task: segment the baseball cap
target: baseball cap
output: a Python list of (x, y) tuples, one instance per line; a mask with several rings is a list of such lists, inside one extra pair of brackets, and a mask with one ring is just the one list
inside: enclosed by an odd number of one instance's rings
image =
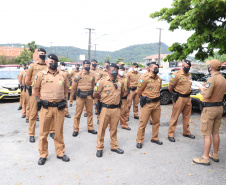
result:
[(219, 60), (215, 59), (214, 59), (210, 61), (206, 61), (206, 64), (210, 65), (212, 67), (217, 70), (219, 70), (221, 67), (221, 62)]

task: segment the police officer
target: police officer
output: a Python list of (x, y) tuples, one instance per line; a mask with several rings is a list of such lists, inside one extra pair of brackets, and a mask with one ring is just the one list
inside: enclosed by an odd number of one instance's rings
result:
[(26, 103), (25, 96), (24, 83), (23, 78), (24, 78), (27, 67), (27, 65), (25, 62), (23, 65), (23, 72), (22, 70), (18, 76), (18, 78), (20, 85), (21, 94), (20, 98), (22, 102), (22, 118), (25, 118), (26, 116)]
[(123, 83), (124, 89), (124, 93), (121, 98), (121, 102), (120, 115), (120, 124), (122, 128), (123, 129), (128, 130), (128, 131), (132, 129), (128, 126), (127, 111), (127, 79), (125, 75), (125, 69), (123, 65), (121, 65), (119, 66), (118, 75), (118, 80), (119, 80), (122, 85)]
[[(208, 67), (208, 71), (209, 71), (211, 75), (208, 79), (206, 83), (205, 82), (204, 87), (200, 86), (199, 89), (201, 92), (203, 96), (203, 109), (201, 115), (201, 133), (204, 137), (204, 155), (200, 158), (194, 158), (193, 161), (198, 164), (209, 165), (210, 165), (210, 163), (209, 158), (213, 160), (215, 162), (219, 162), (219, 157), (218, 153), (220, 141), (219, 134), (219, 128), (221, 124), (221, 120), (223, 111), (222, 103), (226, 89), (226, 81), (224, 77), (220, 74), (221, 62), (218, 60), (214, 59), (210, 61), (205, 62), (209, 65)], [(210, 154), (210, 150), (212, 143), (212, 137), (213, 139), (213, 146), (214, 152)]]
[(98, 81), (94, 89), (94, 97), (100, 99), (102, 103), (102, 109), (100, 115), (99, 125), (97, 139), (97, 151), (96, 156), (98, 157), (102, 157), (103, 150), (104, 146), (104, 138), (106, 129), (108, 125), (109, 123), (110, 125), (110, 129), (111, 147), (111, 151), (115, 152), (119, 154), (123, 154), (124, 152), (122, 149), (118, 148), (117, 131), (117, 126), (119, 121), (120, 115), (120, 100), (124, 93), (124, 89), (123, 84), (118, 79), (118, 71), (119, 67), (116, 64), (112, 63), (107, 68), (108, 74), (107, 76)]
[(34, 84), (35, 77), (37, 76), (38, 72), (45, 70), (47, 67), (46, 62), (45, 64), (46, 53), (45, 49), (41, 48), (39, 48), (38, 51), (38, 55), (39, 57), (37, 61), (31, 64), (26, 72), (25, 83), (29, 88), (30, 102), (30, 106), (29, 125), (29, 130), (30, 142), (35, 142), (35, 131), (36, 121), (38, 116), (37, 107), (37, 102), (34, 94), (32, 90), (31, 90)]
[(54, 140), (56, 153), (58, 159), (61, 159), (67, 163), (70, 159), (64, 154), (65, 148), (63, 137), (63, 127), (65, 111), (64, 109), (66, 106), (66, 101), (65, 99), (68, 92), (69, 85), (68, 87), (67, 79), (65, 79), (64, 75), (57, 70), (58, 64), (58, 57), (54, 54), (49, 54), (47, 62), (48, 68), (46, 70), (39, 72), (35, 78), (34, 89), (36, 98), (37, 96), (41, 101), (41, 107), (40, 114), (39, 137), (39, 148), (40, 158), (38, 161), (38, 165), (44, 165), (46, 161), (48, 154), (48, 143), (47, 138), (49, 131), (50, 125), (53, 118), (55, 125), (55, 136)]
[(107, 59), (104, 64), (104, 68), (101, 72), (101, 69), (98, 77), (96, 81), (98, 81), (102, 78), (108, 76), (108, 73), (107, 66), (111, 64), (110, 63)]
[(191, 83), (192, 85), (191, 79), (191, 75), (189, 72), (191, 66), (191, 62), (189, 60), (185, 59), (182, 65), (182, 69), (179, 70), (172, 74), (169, 84), (168, 90), (172, 93), (173, 93), (173, 108), (169, 126), (168, 133), (168, 137), (169, 141), (174, 142), (175, 142), (174, 134), (176, 127), (178, 118), (181, 112), (182, 112), (183, 120), (183, 136), (188, 138), (195, 139), (195, 136), (190, 134), (189, 124), (189, 120), (191, 113), (192, 106), (190, 97), (191, 89)]
[(95, 83), (95, 78), (94, 74), (90, 71), (90, 61), (84, 59), (83, 64), (83, 69), (81, 72), (77, 73), (74, 79), (74, 81), (72, 85), (73, 90), (76, 92), (76, 111), (74, 117), (74, 126), (73, 137), (77, 136), (79, 132), (79, 128), (80, 120), (83, 109), (85, 105), (87, 109), (87, 117), (88, 133), (97, 134), (97, 130), (96, 132), (93, 128), (93, 90)]
[[(99, 74), (99, 69), (97, 67), (98, 63), (97, 65), (97, 60), (93, 59), (91, 61), (91, 70), (90, 71), (94, 74), (95, 78), (95, 85), (97, 81), (97, 79), (98, 77), (100, 73)], [(84, 117), (87, 117), (86, 106), (84, 108)], [(94, 103), (97, 103), (98, 101), (98, 99), (94, 99)], [(95, 105), (95, 113), (97, 116), (97, 110)]]
[[(64, 74), (65, 79), (67, 79), (68, 87), (69, 85), (70, 74), (66, 71), (65, 66), (67, 65), (63, 62), (60, 63), (60, 67), (59, 71)], [(65, 117), (70, 118), (71, 118), (71, 117), (68, 110), (68, 92), (66, 95), (66, 100), (67, 102), (65, 110)]]
[[(22, 90), (20, 96), (20, 97), (18, 110), (21, 110), (22, 109), (22, 105), (23, 99)], [(22, 72), (23, 71), (20, 71), (17, 76), (18, 81), (18, 85), (21, 91), (21, 85), (20, 80)]]
[(149, 118), (150, 118), (150, 114), (153, 119), (152, 130), (152, 137), (151, 142), (161, 145), (164, 144), (158, 138), (158, 134), (160, 122), (161, 109), (160, 104), (160, 91), (162, 82), (161, 78), (157, 75), (159, 71), (159, 66), (156, 62), (153, 62), (149, 63), (150, 73), (147, 73), (140, 78), (138, 85), (138, 89), (137, 93), (141, 98), (141, 114), (139, 120), (139, 125), (137, 135), (137, 148), (141, 149), (142, 148), (142, 144), (144, 140), (145, 129)]
[[(75, 67), (75, 69), (69, 73), (71, 80), (71, 85), (74, 78), (79, 71), (79, 69), (80, 65), (78, 64), (76, 64)], [(71, 87), (70, 97), (69, 102), (71, 108), (73, 103), (74, 97), (75, 92), (74, 91)]]
[(133, 101), (133, 105), (134, 119), (139, 119), (138, 113), (138, 109), (139, 97), (137, 93), (137, 89), (138, 81), (140, 77), (140, 73), (138, 71), (138, 65), (137, 63), (133, 63), (132, 67), (132, 71), (128, 72), (127, 75), (127, 81), (128, 85), (127, 86), (128, 90), (127, 105), (128, 105), (127, 116), (129, 121), (130, 106), (131, 107)]

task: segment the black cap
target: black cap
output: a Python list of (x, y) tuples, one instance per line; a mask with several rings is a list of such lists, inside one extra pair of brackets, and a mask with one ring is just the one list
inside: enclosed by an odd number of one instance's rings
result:
[(109, 67), (113, 67), (119, 69), (119, 66), (117, 64), (113, 63), (112, 62), (109, 66)]
[(80, 64), (79, 64), (74, 65), (80, 67)]
[(63, 62), (60, 62), (60, 65), (65, 66), (67, 65)]
[(110, 61), (107, 60), (103, 63), (107, 63), (110, 64)]
[(97, 60), (96, 59), (92, 59), (91, 62), (97, 62)]
[(187, 63), (191, 68), (191, 61), (187, 59), (185, 59), (184, 62)]
[(46, 50), (42, 48), (39, 48), (38, 51), (39, 53), (41, 51), (46, 53)]
[(84, 60), (83, 62), (83, 66), (85, 64), (90, 64), (90, 61), (88, 60)]
[(125, 70), (125, 68), (122, 64), (121, 66), (120, 64), (119, 69), (121, 69)]
[(54, 54), (49, 54), (48, 57), (49, 58), (56, 61), (57, 63), (58, 61), (58, 57)]
[(136, 63), (131, 64), (136, 67), (138, 67), (138, 64)]
[(147, 64), (149, 65), (148, 66), (152, 65), (153, 64), (158, 66), (159, 68), (159, 64), (156, 62), (151, 62)]

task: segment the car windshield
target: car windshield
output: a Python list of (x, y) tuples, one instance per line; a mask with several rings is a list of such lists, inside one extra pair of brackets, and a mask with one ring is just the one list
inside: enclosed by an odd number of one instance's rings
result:
[(206, 75), (200, 78), (199, 81), (204, 82), (208, 81), (207, 80), (210, 76), (210, 74), (209, 74), (207, 75)]
[(10, 71), (6, 70), (8, 71), (0, 71), (0, 79), (17, 79), (17, 75), (19, 74), (19, 71)]
[(169, 82), (171, 77), (172, 73), (163, 73), (159, 74), (160, 78), (164, 81), (165, 81)]

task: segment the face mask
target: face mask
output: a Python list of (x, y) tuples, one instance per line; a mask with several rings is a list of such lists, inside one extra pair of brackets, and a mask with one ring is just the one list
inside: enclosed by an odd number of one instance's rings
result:
[(158, 74), (159, 70), (158, 68), (155, 68), (153, 72), (154, 74)]
[(65, 70), (65, 66), (61, 66), (61, 70)]
[(97, 64), (92, 64), (93, 67), (96, 68)]
[(184, 72), (188, 73), (190, 69), (190, 67), (186, 68), (188, 67), (185, 67), (183, 68)]
[(53, 70), (56, 70), (58, 66), (58, 63), (56, 62), (52, 62), (54, 63), (49, 63), (49, 68)]
[(85, 67), (84, 69), (87, 71), (91, 70), (90, 69), (90, 67)]
[(119, 71), (119, 75), (122, 76), (123, 76), (125, 71)]
[(46, 56), (47, 55), (39, 55), (39, 58), (43, 60), (45, 60)]
[(118, 74), (118, 70), (112, 70), (112, 76), (116, 77)]
[(138, 71), (138, 68), (134, 68), (134, 71)]

